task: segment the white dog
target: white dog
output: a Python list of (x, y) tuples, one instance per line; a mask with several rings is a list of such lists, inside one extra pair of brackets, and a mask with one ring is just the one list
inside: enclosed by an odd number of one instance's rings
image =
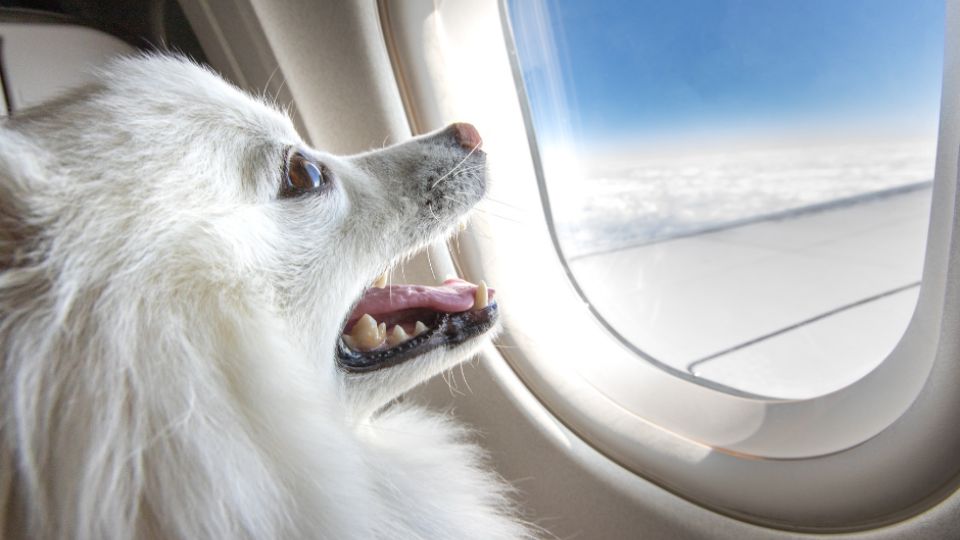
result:
[(344, 159), (307, 147), (284, 114), (232, 87), (211, 72), (176, 57), (143, 57), (118, 61), (100, 74), (98, 83), (0, 124), (0, 534), (7, 538), (169, 538), (490, 539), (530, 537), (530, 529), (514, 517), (506, 487), (486, 466), (479, 451), (449, 418), (393, 402), (403, 392), (470, 356), (496, 325), (497, 308), (485, 288), (454, 279), (439, 287), (370, 287), (380, 273), (419, 248), (449, 233), (485, 192), (485, 160), (476, 131), (466, 123), (386, 149)]

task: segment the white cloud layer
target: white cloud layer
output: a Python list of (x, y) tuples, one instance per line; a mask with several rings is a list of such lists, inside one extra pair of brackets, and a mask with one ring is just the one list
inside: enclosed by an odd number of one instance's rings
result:
[(574, 257), (647, 243), (792, 212), (808, 211), (836, 201), (852, 203), (886, 191), (928, 182), (933, 178), (935, 145), (932, 141), (878, 142), (753, 150), (742, 149), (709, 154), (673, 153), (668, 156), (578, 156), (571, 152), (544, 151), (544, 164), (555, 224), (567, 257)]

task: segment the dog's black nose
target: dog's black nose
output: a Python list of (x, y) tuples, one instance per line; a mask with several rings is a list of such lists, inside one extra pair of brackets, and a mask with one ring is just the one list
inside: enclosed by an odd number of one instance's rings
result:
[(456, 123), (451, 126), (455, 138), (458, 144), (463, 148), (469, 150), (479, 149), (482, 145), (482, 139), (477, 129), (472, 125), (468, 123)]

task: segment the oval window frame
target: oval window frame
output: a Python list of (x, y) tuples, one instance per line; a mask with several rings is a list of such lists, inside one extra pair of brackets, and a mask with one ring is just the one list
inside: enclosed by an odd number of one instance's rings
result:
[[(504, 327), (498, 350), (546, 408), (592, 446), (630, 470), (712, 508), (767, 525), (817, 531), (861, 529), (895, 521), (938, 498), (957, 482), (960, 430), (944, 411), (947, 405), (960, 405), (960, 388), (942, 382), (958, 372), (958, 346), (941, 334), (945, 309), (960, 313), (960, 294), (948, 288), (949, 276), (960, 274), (960, 240), (951, 233), (957, 229), (957, 163), (960, 140), (960, 101), (948, 97), (960, 94), (960, 57), (950, 50), (960, 50), (960, 8), (948, 2), (943, 93), (930, 230), (919, 298), (910, 324), (893, 353), (866, 377), (836, 392), (806, 400), (765, 399), (694, 383), (636, 358), (617, 345), (596, 343), (602, 338), (612, 341), (600, 325), (582, 324), (591, 311), (560, 259), (556, 237), (548, 225), (549, 203), (504, 1), (495, 0), (438, 6), (428, 1), (380, 0), (380, 14), (386, 42), (411, 125), (418, 132), (426, 132), (457, 118), (477, 119), (491, 155), (498, 149), (512, 154), (502, 160), (518, 178), (535, 179), (536, 191), (520, 185), (512, 195), (537, 198), (543, 222), (529, 224), (512, 252), (501, 249), (503, 227), (483, 217), (451, 250), (463, 274), (472, 279), (488, 276), (493, 284), (510, 283), (511, 275), (544, 277), (551, 300), (561, 304), (549, 313), (577, 314), (574, 340), (590, 344), (565, 343), (560, 358), (551, 358), (550, 335), (532, 321), (543, 315), (543, 291), (524, 291), (523, 282), (503, 287)], [(478, 100), (458, 95), (482, 85), (488, 108), (463, 105)], [(912, 465), (890, 474), (887, 460), (909, 459)], [(593, 355), (590, 366), (576, 365), (569, 358), (581, 356), (585, 349)], [(452, 67), (451, 59), (480, 68), (471, 74)], [(514, 260), (517, 253), (527, 254), (521, 273), (515, 264), (497, 262)], [(530, 208), (529, 201), (505, 199), (514, 208)], [(503, 97), (506, 80), (512, 87), (514, 103)], [(501, 44), (492, 37), (494, 24), (500, 29)], [(735, 494), (728, 491), (731, 483), (743, 484)], [(509, 142), (490, 145), (497, 136)], [(916, 441), (935, 443), (915, 448)]]

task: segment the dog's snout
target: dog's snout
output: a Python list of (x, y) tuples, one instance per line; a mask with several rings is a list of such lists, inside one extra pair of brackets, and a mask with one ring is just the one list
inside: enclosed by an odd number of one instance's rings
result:
[(477, 129), (472, 124), (466, 123), (456, 123), (451, 126), (455, 140), (463, 148), (469, 150), (479, 149), (482, 145), (482, 139)]

